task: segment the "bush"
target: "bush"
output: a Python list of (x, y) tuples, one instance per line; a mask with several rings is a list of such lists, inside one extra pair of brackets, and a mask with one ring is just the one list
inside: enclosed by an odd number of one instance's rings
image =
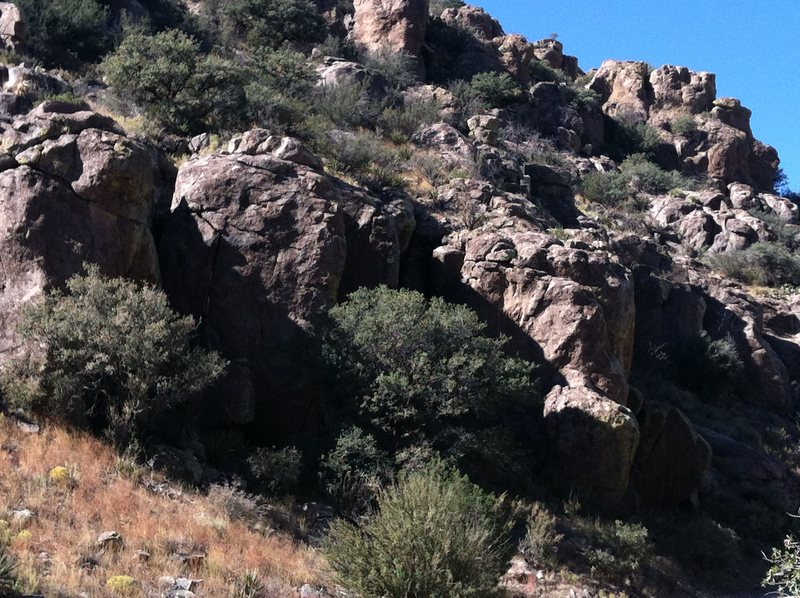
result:
[[(536, 397), (531, 379), (532, 367), (529, 363), (508, 357), (503, 353), (504, 339), (487, 338), (485, 325), (466, 307), (448, 304), (440, 299), (427, 300), (419, 293), (382, 287), (372, 290), (362, 289), (351, 294), (348, 301), (330, 310), (331, 321), (324, 340), (324, 356), (334, 380), (334, 391), (342, 409), (358, 426), (374, 435), (381, 449), (394, 456), (409, 448), (430, 446), (433, 450), (462, 459), (477, 470), (483, 467), (492, 473), (504, 471), (520, 457), (508, 452), (514, 438), (514, 425), (507, 426), (506, 418), (513, 422), (517, 411), (525, 413)], [(505, 430), (491, 432), (503, 422)]]
[(373, 128), (378, 121), (386, 106), (385, 101), (374, 97), (369, 92), (369, 81), (355, 84), (328, 85), (320, 87), (317, 91), (314, 103), (319, 113), (338, 127), (354, 129), (359, 127)]
[(686, 136), (698, 130), (698, 127), (694, 117), (688, 114), (677, 117), (671, 124), (670, 128), (673, 134)]
[(420, 126), (440, 121), (440, 107), (438, 102), (431, 100), (406, 101), (401, 106), (384, 110), (380, 118), (378, 126), (394, 138), (408, 140), (417, 130)]
[(261, 491), (271, 494), (285, 493), (293, 489), (297, 484), (300, 478), (302, 463), (302, 456), (299, 450), (294, 447), (279, 448), (257, 448), (248, 459), (252, 476), (255, 478)]
[(530, 62), (530, 76), (532, 83), (545, 82), (566, 82), (566, 77), (564, 73), (553, 68), (545, 62), (535, 59)]
[(649, 534), (647, 528), (640, 524), (627, 523), (617, 520), (613, 526), (599, 526), (590, 541), (592, 546), (587, 552), (587, 559), (591, 567), (598, 573), (605, 576), (615, 577), (629, 575), (639, 569), (643, 563), (648, 562), (652, 555), (652, 547), (649, 541)]
[(217, 56), (202, 54), (198, 42), (180, 31), (172, 30), (151, 36), (138, 32), (130, 34), (111, 56), (105, 59), (102, 68), (116, 95), (133, 102), (160, 125), (172, 131), (187, 134), (224, 126), (237, 119), (243, 110), (245, 97), (241, 85), (243, 72), (232, 63)]
[(252, 49), (265, 48), (277, 49), (287, 42), (302, 44), (320, 42), (326, 38), (327, 28), (324, 20), (314, 5), (307, 0), (229, 0), (224, 2), (212, 3), (208, 2), (212, 19), (219, 22), (218, 36), (225, 42), (243, 42)]
[(247, 75), (250, 82), (244, 88), (247, 104), (247, 112), (250, 121), (270, 125), (280, 129), (292, 130), (300, 126), (310, 111), (309, 99), (315, 88), (318, 76), (303, 54), (286, 48), (276, 50), (266, 49), (257, 50), (253, 53), (247, 69)]
[(417, 61), (414, 56), (405, 52), (395, 52), (388, 49), (366, 54), (362, 61), (364, 66), (382, 75), (392, 86), (396, 90), (403, 90), (419, 82)]
[(61, 418), (78, 425), (87, 425), (96, 431), (104, 431), (122, 447), (153, 426), (162, 414), (195, 398), (221, 375), (226, 363), (215, 353), (189, 346), (195, 326), (193, 319), (173, 313), (165, 293), (155, 288), (119, 278), (103, 277), (96, 266), (88, 266), (86, 275), (73, 277), (67, 283), (66, 292), (54, 290), (43, 301), (24, 310), (19, 330), (22, 338), (42, 353), (17, 360), (5, 371), (4, 386), (6, 397), (16, 406)]
[(648, 161), (642, 154), (630, 156), (623, 161), (618, 172), (603, 172), (591, 173), (584, 178), (582, 188), (582, 194), (587, 201), (595, 202), (608, 206), (619, 206), (624, 203), (635, 201), (640, 193), (651, 194), (658, 194), (667, 192), (675, 188), (691, 188), (691, 183), (677, 172), (669, 172)]
[(0, 542), (0, 596), (16, 596), (16, 581), (15, 574), (17, 566), (15, 561), (11, 554), (5, 542)]
[(733, 340), (728, 337), (712, 341), (705, 331), (700, 334), (679, 344), (672, 353), (672, 360), (676, 369), (675, 378), (680, 385), (706, 398), (721, 397), (741, 388), (744, 365), (739, 357)]
[(510, 549), (496, 499), (482, 491), (456, 472), (437, 462), (419, 471), (402, 475), (398, 483), (382, 491), (378, 498), (379, 511), (360, 528), (342, 520), (334, 522), (322, 547), (338, 583), (364, 596), (380, 596), (388, 598), (405, 598), (409, 596), (435, 596), (446, 598), (486, 597), (498, 595), (497, 584), (507, 565)]
[(778, 595), (788, 597), (800, 595), (800, 543), (792, 536), (787, 536), (784, 542), (783, 549), (773, 548), (771, 554), (767, 559), (771, 565), (763, 582), (763, 586), (777, 588)]
[(784, 285), (800, 286), (800, 258), (782, 244), (770, 242), (759, 242), (746, 249), (707, 256), (707, 261), (714, 268), (718, 270), (724, 275), (750, 285), (773, 287)]
[(388, 455), (380, 449), (375, 438), (357, 427), (351, 427), (340, 434), (336, 441), (335, 447), (322, 458), (320, 466), (320, 477), (326, 491), (346, 513), (361, 514), (371, 506), (380, 483), (387, 480), (391, 468)]
[(557, 531), (558, 518), (544, 507), (537, 503), (532, 507), (526, 523), (527, 527), (526, 535), (520, 544), (520, 551), (532, 565), (543, 567), (555, 567), (558, 561), (556, 552), (560, 542), (564, 539), (564, 535)]
[(630, 116), (621, 115), (615, 118), (607, 118), (606, 123), (606, 150), (610, 157), (617, 161), (621, 161), (630, 155), (637, 154), (651, 155), (661, 142), (658, 130), (647, 124), (638, 122)]
[(520, 99), (522, 94), (522, 90), (520, 86), (508, 73), (484, 72), (475, 75), (472, 79), (470, 85), (471, 92), (491, 107), (503, 107)]
[(52, 66), (72, 66), (78, 61), (97, 61), (111, 48), (112, 38), (108, 23), (109, 17), (108, 9), (96, 0), (15, 0), (26, 16), (29, 34), (28, 47), (33, 54)]

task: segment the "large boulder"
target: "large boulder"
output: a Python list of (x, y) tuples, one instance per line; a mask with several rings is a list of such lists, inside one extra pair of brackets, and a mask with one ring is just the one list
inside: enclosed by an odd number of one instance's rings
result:
[(232, 423), (250, 423), (257, 418), (268, 432), (296, 438), (311, 422), (309, 411), (319, 398), (308, 356), (313, 345), (313, 323), (347, 290), (380, 284), (397, 285), (402, 234), (409, 235), (404, 229), (412, 225), (402, 207), (391, 206), (306, 165), (281, 159), (264, 143), (239, 143), (249, 153), (218, 154), (188, 161), (178, 172), (171, 214), (159, 241), (165, 291), (179, 310), (199, 317), (206, 340), (233, 362), (221, 399), (225, 416)]
[(12, 51), (17, 51), (24, 49), (27, 39), (27, 27), (25, 18), (20, 8), (13, 3), (9, 2), (0, 2), (0, 40), (6, 49)]
[(650, 75), (649, 80), (653, 90), (653, 100), (652, 111), (667, 111), (681, 113), (698, 114), (711, 110), (716, 97), (716, 78), (713, 73), (701, 72), (694, 72), (685, 67), (666, 65), (654, 70)]
[(652, 103), (652, 89), (649, 82), (649, 64), (642, 62), (607, 60), (601, 66), (594, 75), (588, 87), (598, 93), (601, 98), (604, 112), (611, 117), (622, 117), (629, 118), (638, 122), (644, 122), (648, 119), (650, 107)]
[(19, 342), (15, 329), (20, 307), (37, 298), (47, 289), (60, 286), (72, 275), (82, 272), (84, 263), (97, 263), (105, 274), (158, 282), (160, 277), (154, 242), (150, 229), (153, 209), (161, 194), (161, 173), (156, 152), (142, 142), (126, 137), (112, 120), (90, 112), (64, 112), (58, 103), (42, 104), (29, 115), (15, 119), (3, 133), (3, 144), (11, 153), (3, 156), (0, 180), (0, 250), (3, 254), (4, 282), (0, 295), (0, 352), (7, 354), (16, 350)]
[(429, 13), (429, 0), (355, 0), (355, 21), (353, 33), (356, 41), (372, 52), (388, 51), (393, 53), (404, 52), (418, 57), (423, 45)]
[(647, 403), (639, 415), (640, 441), (631, 475), (632, 485), (643, 508), (673, 508), (688, 500), (700, 487), (711, 462), (712, 455), (711, 448), (681, 411), (674, 407), (655, 403)]
[(441, 19), (447, 24), (457, 26), (470, 31), (477, 37), (484, 40), (491, 40), (497, 37), (503, 36), (504, 32), (499, 22), (495, 19), (482, 8), (469, 5), (456, 8), (451, 8), (445, 9), (441, 15)]
[(566, 489), (579, 491), (581, 500), (611, 510), (625, 510), (623, 500), (627, 494), (630, 474), (640, 437), (638, 423), (630, 410), (585, 388), (568, 388), (557, 386), (547, 396), (544, 410), (546, 429), (552, 441), (559, 468), (559, 480)]

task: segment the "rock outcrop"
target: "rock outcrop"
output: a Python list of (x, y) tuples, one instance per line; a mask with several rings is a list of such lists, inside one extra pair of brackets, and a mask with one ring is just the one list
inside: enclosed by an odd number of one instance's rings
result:
[(425, 32), (429, 15), (429, 0), (355, 0), (355, 23), (353, 32), (355, 40), (372, 52), (405, 52), (413, 56), (419, 56), (425, 37)]
[(317, 170), (307, 157), (293, 162), (279, 148), (297, 143), (284, 140), (271, 151), (268, 133), (254, 130), (232, 145), (233, 152), (191, 160), (179, 169), (170, 218), (159, 243), (165, 288), (178, 309), (201, 319), (206, 340), (233, 361), (234, 390), (222, 398), (227, 416), (234, 423), (251, 423), (258, 413), (277, 433), (299, 434), (317, 394), (308, 384), (314, 377), (302, 369), (314, 322), (341, 294), (360, 286), (397, 285), (401, 239), (407, 239), (413, 224), (400, 201), (386, 204)]
[(26, 21), (22, 12), (16, 4), (9, 2), (0, 2), (0, 40), (6, 49), (12, 51), (19, 51), (24, 49), (27, 39), (27, 26)]
[(162, 183), (158, 159), (154, 150), (141, 142), (127, 137), (111, 119), (61, 103), (45, 102), (30, 113), (3, 126), (2, 140), (8, 154), (3, 155), (0, 176), (0, 249), (3, 255), (4, 282), (0, 298), (0, 353), (14, 352), (19, 343), (15, 330), (20, 306), (40, 296), (46, 289), (62, 285), (72, 275), (82, 272), (84, 263), (97, 263), (105, 274), (158, 282), (160, 277), (154, 242), (150, 229), (153, 210), (160, 197)]

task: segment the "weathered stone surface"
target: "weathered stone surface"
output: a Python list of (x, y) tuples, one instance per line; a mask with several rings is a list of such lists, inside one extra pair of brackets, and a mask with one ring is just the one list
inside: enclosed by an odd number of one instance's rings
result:
[(545, 403), (545, 422), (548, 434), (552, 439), (559, 466), (559, 478), (565, 487), (579, 489), (588, 502), (595, 502), (609, 509), (624, 509), (621, 502), (627, 491), (629, 478), (640, 436), (638, 423), (630, 410), (585, 388), (566, 388), (557, 386), (549, 394)]
[(688, 500), (700, 487), (712, 458), (711, 447), (697, 432), (682, 412), (674, 407), (648, 402), (639, 415), (640, 439), (631, 476), (632, 485), (643, 508), (673, 508)]
[(517, 34), (513, 34), (495, 38), (492, 42), (497, 49), (501, 62), (505, 68), (514, 78), (519, 83), (526, 85), (530, 82), (530, 66), (531, 62), (535, 57), (535, 48), (533, 44), (529, 43), (525, 37)]
[(644, 122), (648, 119), (650, 106), (652, 103), (648, 67), (647, 63), (639, 62), (609, 60), (604, 62), (595, 74), (588, 87), (593, 90), (601, 96), (604, 112), (613, 117), (625, 117), (640, 122)]
[(44, 103), (27, 116), (17, 118), (3, 132), (3, 141), (14, 157), (6, 157), (0, 179), (0, 249), (4, 256), (4, 284), (0, 296), (0, 353), (14, 352), (20, 343), (15, 330), (19, 307), (40, 296), (45, 289), (61, 285), (70, 277), (82, 271), (84, 262), (97, 263), (105, 274), (159, 281), (159, 268), (150, 227), (153, 208), (161, 194), (161, 175), (156, 153), (143, 143), (124, 136), (113, 121), (90, 112), (52, 113), (59, 106)]
[(385, 93), (389, 86), (385, 78), (378, 73), (368, 69), (359, 63), (344, 61), (340, 59), (330, 58), (317, 68), (319, 79), (318, 85), (332, 87), (341, 85), (352, 86), (361, 85), (365, 86), (367, 91), (374, 96), (379, 96)]
[(458, 8), (449, 8), (444, 10), (441, 15), (441, 19), (447, 24), (454, 25), (464, 28), (471, 31), (478, 37), (485, 40), (491, 40), (497, 37), (503, 36), (504, 32), (499, 22), (495, 19), (482, 8), (469, 5)]
[[(237, 375), (252, 379), (228, 387), (229, 391), (239, 388), (242, 396), (225, 396), (223, 401), (239, 423), (250, 415), (261, 416), (283, 434), (299, 434), (316, 392), (307, 387), (308, 373), (302, 370), (313, 321), (335, 302), (339, 294), (363, 285), (396, 284), (399, 274), (400, 230), (412, 224), (401, 224), (402, 206), (392, 208), (350, 186), (298, 164), (279, 159), (272, 154), (233, 153), (190, 160), (179, 171), (171, 214), (160, 243), (165, 288), (178, 310), (201, 318), (206, 339), (237, 364)], [(255, 146), (269, 153), (269, 144), (263, 141)]]
[(6, 49), (13, 51), (18, 51), (24, 48), (27, 38), (27, 28), (26, 21), (22, 12), (14, 3), (8, 2), (0, 2), (0, 40)]
[(710, 110), (716, 97), (716, 79), (714, 74), (704, 72), (696, 73), (685, 67), (666, 65), (652, 71), (649, 80), (653, 90), (653, 101), (652, 110), (659, 111), (675, 111), (681, 113), (697, 114)]
[(356, 41), (364, 46), (370, 51), (406, 52), (414, 56), (418, 56), (423, 45), (428, 18), (429, 4), (428, 0), (355, 0), (355, 23), (353, 32)]

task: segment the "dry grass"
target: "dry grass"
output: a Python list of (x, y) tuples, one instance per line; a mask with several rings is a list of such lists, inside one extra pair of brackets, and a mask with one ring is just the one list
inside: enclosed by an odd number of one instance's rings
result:
[[(120, 460), (111, 449), (96, 439), (50, 426), (37, 435), (28, 435), (0, 415), (0, 519), (11, 509), (28, 508), (36, 515), (25, 533), (10, 530), (11, 548), (20, 564), (19, 573), (30, 591), (40, 591), (49, 597), (86, 595), (94, 598), (119, 596), (105, 586), (112, 576), (129, 575), (138, 583), (134, 596), (162, 596), (158, 581), (162, 576), (203, 578), (198, 596), (228, 596), (247, 570), (257, 570), (264, 578), (287, 587), (286, 597), (294, 595), (288, 587), (317, 582), (318, 558), (312, 550), (277, 535), (268, 536), (231, 519), (223, 507), (201, 494), (186, 489), (171, 497), (151, 492), (142, 481), (159, 478)], [(114, 530), (123, 536), (124, 548), (118, 553), (100, 553), (94, 544), (100, 533)], [(206, 555), (203, 563), (193, 569), (176, 558), (175, 552)], [(53, 467), (66, 467), (72, 479), (64, 480), (49, 475)], [(142, 563), (137, 552), (148, 551), (151, 559)]]

